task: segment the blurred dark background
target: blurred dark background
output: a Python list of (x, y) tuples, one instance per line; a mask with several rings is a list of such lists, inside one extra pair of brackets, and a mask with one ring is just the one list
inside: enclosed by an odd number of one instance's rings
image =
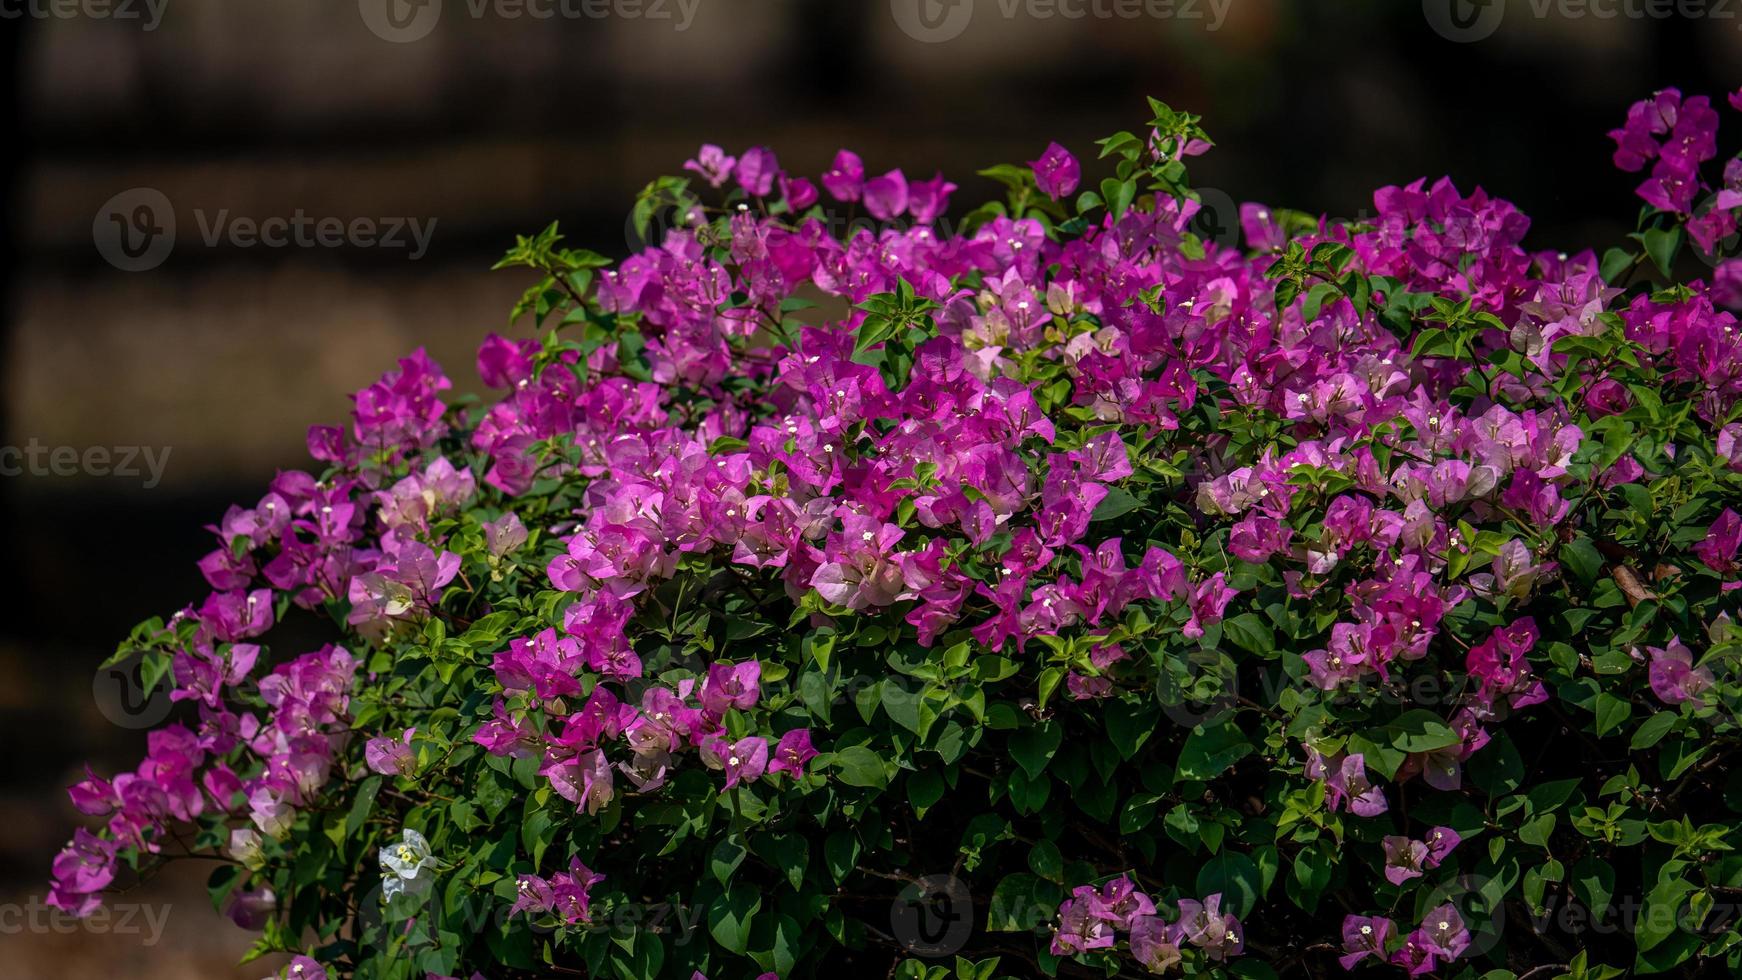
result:
[[(401, 0), (173, 0), (123, 1), (137, 17), (97, 16), (102, 0), (50, 11), (45, 0), (0, 0), (7, 93), (0, 306), (0, 446), (147, 447), (170, 453), (157, 486), (146, 475), (0, 477), (0, 756), (0, 904), (27, 908), (77, 818), (59, 791), (89, 758), (105, 773), (135, 762), (158, 708), (130, 704), (92, 671), (134, 624), (205, 595), (194, 561), (213, 545), (202, 527), (233, 501), (252, 505), (276, 469), (303, 466), (305, 426), (343, 418), (351, 392), (422, 344), (467, 388), (475, 341), (504, 320), (525, 279), (486, 270), (514, 236), (559, 218), (572, 243), (620, 255), (634, 192), (655, 175), (675, 172), (700, 142), (773, 146), (788, 171), (815, 176), (842, 145), (858, 149), (873, 170), (943, 171), (962, 185), (954, 214), (995, 191), (974, 170), (1033, 158), (1053, 138), (1092, 158), (1092, 139), (1143, 123), (1145, 94), (1200, 113), (1220, 146), (1192, 166), (1196, 180), (1229, 196), (1345, 216), (1360, 214), (1376, 186), (1443, 174), (1513, 200), (1534, 218), (1530, 244), (1568, 249), (1615, 244), (1633, 223), (1632, 179), (1612, 169), (1606, 137), (1631, 101), (1667, 84), (1720, 96), (1742, 82), (1742, 15), (1650, 18), (1616, 0), (1613, 18), (1514, 0), (1472, 20), (1447, 19), (1448, 0), (1184, 0), (1121, 8), (1125, 0), (684, 0), (574, 0), (545, 20), (477, 0), (410, 8)], [(173, 909), (165, 938), (148, 950), (142, 934), (61, 935), (0, 914), (0, 974), (19, 977), (223, 977), (249, 937), (206, 909), (199, 874), (175, 874), (138, 893)], [(363, 244), (275, 248), (203, 241), (202, 222), (294, 216), (435, 221), (426, 254)], [(175, 248), (149, 271), (123, 271), (101, 231), (118, 196), (142, 187), (162, 192), (178, 224)]]

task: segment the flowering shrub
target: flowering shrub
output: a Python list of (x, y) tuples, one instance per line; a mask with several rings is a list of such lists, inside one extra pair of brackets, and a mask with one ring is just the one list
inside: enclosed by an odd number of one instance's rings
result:
[[(96, 818), (55, 861), (54, 904), (86, 914), (105, 889), (172, 858), (216, 857), (212, 896), (271, 951), (297, 954), (284, 976), (683, 976), (1306, 975), (1571, 976), (1742, 969), (1733, 899), (1742, 892), (1736, 603), (1742, 524), (1742, 345), (1726, 305), (1742, 299), (1742, 266), (1724, 259), (1742, 202), (1742, 160), (1707, 185), (1719, 115), (1707, 99), (1666, 91), (1634, 107), (1614, 135), (1618, 166), (1647, 173), (1636, 234), (1604, 255), (1526, 251), (1527, 218), (1506, 202), (1441, 181), (1380, 189), (1374, 218), (1349, 224), (1246, 204), (1243, 249), (1198, 237), (1186, 163), (1211, 146), (1194, 117), (1155, 103), (1150, 127), (1101, 141), (1098, 184), (1065, 148), (984, 172), (1010, 192), (951, 227), (942, 218), (956, 185), (868, 171), (847, 151), (816, 181), (783, 172), (770, 150), (704, 151), (641, 195), (639, 221), (676, 211), (681, 226), (622, 263), (561, 245), (554, 227), (518, 243), (503, 262), (539, 277), (514, 312), (536, 337), (486, 339), (476, 367), (498, 399), (447, 401), (448, 377), (420, 351), (357, 395), (350, 424), (310, 431), (318, 472), (282, 472), (255, 507), (230, 509), (201, 568), (214, 591), (199, 605), (140, 626), (120, 651), (185, 705), (134, 772), (80, 781), (72, 801)], [(277, 622), (326, 622), (334, 643), (294, 657), (265, 644)], [(1712, 284), (1674, 276), (1702, 256), (1716, 265)]]

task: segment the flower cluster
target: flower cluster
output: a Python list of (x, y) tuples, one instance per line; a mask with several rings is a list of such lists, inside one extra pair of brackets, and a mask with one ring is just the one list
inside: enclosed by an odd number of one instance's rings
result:
[[(1250, 202), (1239, 210), (1244, 249), (1203, 241), (1187, 163), (1211, 147), (1196, 118), (1156, 103), (1149, 126), (1101, 141), (1102, 181), (1062, 145), (984, 174), (1009, 192), (946, 228), (955, 183), (872, 171), (848, 150), (814, 177), (786, 171), (771, 150), (707, 147), (637, 201), (638, 221), (675, 213), (676, 228), (623, 262), (563, 245), (554, 228), (520, 240), (501, 263), (536, 275), (514, 315), (533, 329), (483, 340), (475, 370), (494, 396), (448, 405), (449, 378), (420, 351), (356, 395), (349, 424), (310, 430), (318, 472), (282, 472), (254, 508), (231, 508), (201, 566), (212, 594), (124, 644), (186, 715), (153, 735), (139, 771), (77, 784), (73, 802), (108, 825), (80, 832), (55, 862), (54, 904), (86, 915), (118, 878), (180, 851), (228, 851), (212, 892), (307, 976), (538, 976), (550, 965), (591, 975), (931, 975), (906, 935), (892, 967), (879, 944), (896, 890), (939, 868), (987, 890), (993, 912), (958, 945), (958, 974), (989, 978), (1009, 956), (1026, 976), (1080, 970), (1255, 976), (1310, 974), (1342, 966), (1385, 964), (1419, 975), (1486, 957), (1494, 968), (1623, 957), (1654, 971), (1742, 966), (1742, 941), (1696, 927), (1627, 940), (1513, 936), (1496, 948), (1478, 917), (1568, 894), (1599, 915), (1623, 888), (1701, 909), (1736, 881), (1737, 797), (1718, 780), (1742, 739), (1736, 716), (1742, 489), (1742, 267), (1725, 255), (1742, 189), (1734, 159), (1710, 208), (1695, 203), (1717, 149), (1717, 109), (1671, 90), (1636, 105), (1615, 135), (1617, 165), (1650, 172), (1634, 248), (1568, 253), (1527, 249), (1528, 218), (1510, 203), (1439, 179), (1379, 189), (1372, 220), (1339, 223)], [(334, 645), (290, 659), (270, 647), (281, 619), (338, 631)], [(1718, 262), (1712, 283), (1675, 277), (1684, 241)], [(651, 922), (608, 926), (657, 906), (680, 911), (704, 941)], [(386, 903), (363, 899), (357, 867), (374, 862)], [(832, 220), (863, 209), (877, 227)]]
[(1347, 916), (1343, 926), (1344, 954), (1338, 960), (1345, 970), (1351, 970), (1369, 957), (1404, 969), (1409, 977), (1434, 973), (1442, 964), (1457, 960), (1471, 945), (1470, 933), (1454, 905), (1444, 904), (1432, 910), (1415, 930), (1406, 936), (1399, 936), (1394, 921), (1381, 916)]
[(1218, 962), (1241, 954), (1244, 949), (1240, 920), (1221, 910), (1222, 894), (1213, 894), (1202, 900), (1178, 899), (1176, 920), (1170, 923), (1157, 915), (1157, 906), (1128, 878), (1122, 876), (1105, 882), (1101, 887), (1079, 886), (1059, 909), (1059, 925), (1053, 937), (1052, 951), (1055, 956), (1113, 947), (1117, 933), (1127, 933), (1131, 955), (1150, 972), (1163, 973), (1182, 962), (1181, 948), (1189, 944), (1202, 950), (1209, 961)]
[(571, 860), (569, 870), (555, 875), (548, 879), (532, 874), (521, 875), (517, 881), (518, 897), (512, 909), (513, 913), (533, 913), (556, 916), (566, 925), (578, 925), (590, 921), (589, 892), (592, 886), (603, 880), (604, 876), (591, 871), (576, 858)]
[[(295, 808), (309, 804), (326, 785), (345, 736), (341, 733), (357, 661), (345, 650), (331, 646), (280, 665), (257, 681), (258, 696), (267, 716), (229, 710), (219, 701), (223, 688), (237, 686), (253, 666), (259, 648), (227, 640), (259, 635), (271, 621), (271, 595), (263, 590), (255, 594), (215, 593), (202, 609), (181, 614), (197, 627), (181, 630), (187, 646), (175, 655), (176, 695), (199, 701), (199, 729), (177, 724), (149, 733), (146, 760), (134, 771), (109, 780), (92, 773), (68, 791), (81, 813), (108, 818), (106, 839), (99, 839), (82, 830), (57, 860), (49, 904), (78, 915), (88, 915), (100, 903), (96, 893), (113, 881), (118, 850), (122, 845), (142, 854), (160, 854), (174, 827), (208, 814), (247, 817), (261, 833), (281, 839), (288, 834)], [(239, 627), (237, 617), (254, 617), (256, 626)], [(244, 764), (253, 770), (244, 779), (232, 766)]]

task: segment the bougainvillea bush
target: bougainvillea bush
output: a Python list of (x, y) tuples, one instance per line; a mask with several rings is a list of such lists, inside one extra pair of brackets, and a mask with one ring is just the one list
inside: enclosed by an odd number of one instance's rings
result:
[[(1342, 223), (1246, 204), (1238, 243), (1203, 234), (1186, 164), (1211, 146), (1196, 118), (1155, 103), (1149, 126), (1102, 140), (1096, 161), (1051, 145), (1032, 164), (986, 170), (1009, 196), (949, 220), (953, 183), (869, 172), (847, 151), (815, 180), (784, 172), (769, 149), (703, 152), (641, 195), (636, 220), (677, 225), (623, 262), (563, 246), (554, 228), (520, 241), (503, 262), (537, 281), (476, 362), (493, 399), (451, 398), (449, 378), (420, 351), (358, 394), (349, 424), (310, 431), (311, 471), (281, 473), (258, 504), (226, 513), (201, 568), (213, 591), (200, 604), (140, 626), (119, 651), (181, 704), (136, 771), (78, 782), (72, 801), (94, 818), (55, 862), (54, 904), (82, 914), (166, 860), (213, 859), (212, 896), (296, 977), (752, 977), (1237, 976), (1615, 977), (1625, 972), (1732, 976), (1742, 965), (1737, 596), (1742, 583), (1742, 340), (1736, 332), (1742, 160), (1717, 169), (1719, 105), (1668, 90), (1632, 107), (1615, 133), (1615, 165), (1642, 175), (1636, 233), (1603, 254), (1527, 250), (1528, 219), (1509, 203), (1441, 181), (1380, 189), (1371, 218)], [(291, 626), (333, 637), (313, 652), (272, 643)]]

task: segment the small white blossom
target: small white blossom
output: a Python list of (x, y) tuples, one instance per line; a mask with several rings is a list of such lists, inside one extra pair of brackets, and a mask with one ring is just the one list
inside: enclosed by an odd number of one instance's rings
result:
[(378, 854), (383, 871), (382, 896), (389, 901), (401, 894), (420, 894), (429, 889), (433, 882), (433, 871), (436, 864), (427, 841), (420, 832), (407, 828), (402, 831), (402, 839), (400, 843), (383, 847)]

